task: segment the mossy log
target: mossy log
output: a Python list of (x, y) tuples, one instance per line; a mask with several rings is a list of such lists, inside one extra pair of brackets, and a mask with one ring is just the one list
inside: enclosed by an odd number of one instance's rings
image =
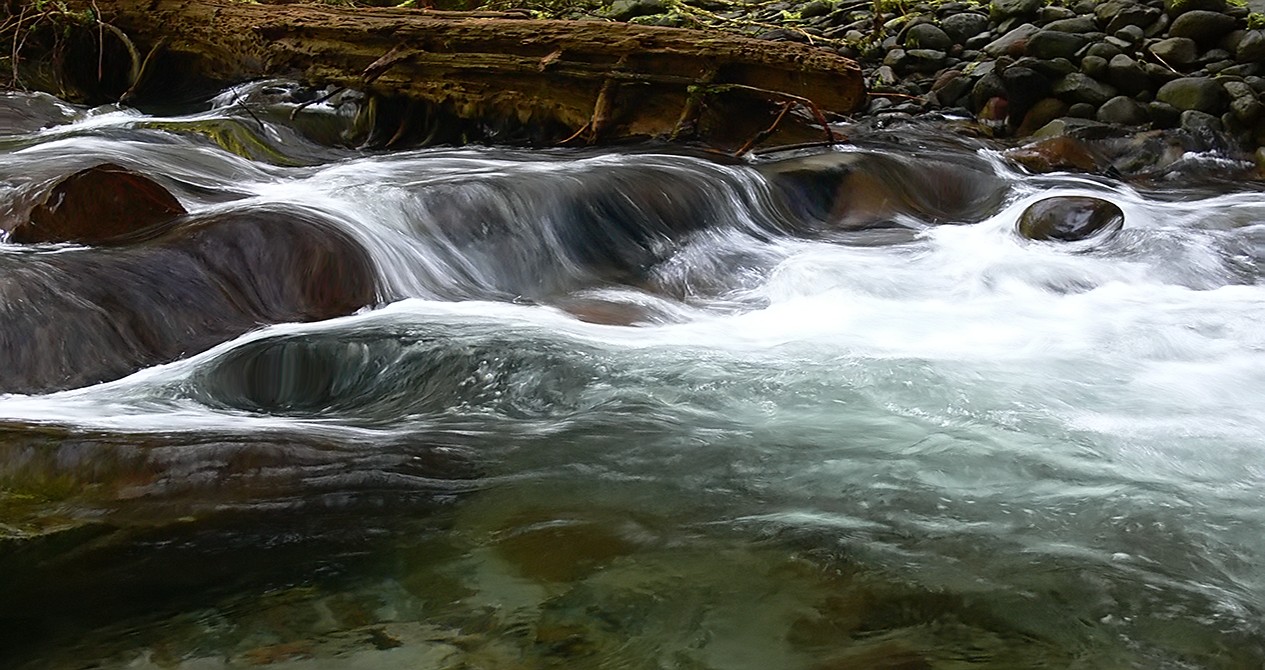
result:
[(761, 137), (784, 143), (825, 137), (822, 116), (853, 112), (866, 100), (859, 66), (825, 48), (680, 29), (595, 21), (530, 20), (478, 13), (440, 12), (394, 8), (351, 8), (304, 4), (264, 5), (222, 0), (72, 0), (71, 7), (94, 8), (110, 30), (88, 27), (108, 47), (104, 77), (97, 53), (82, 53), (61, 62), (82, 64), (76, 80), (97, 86), (97, 95), (156, 99), (191, 81), (223, 84), (270, 76), (294, 76), (316, 85), (330, 84), (362, 90), (379, 99), (397, 101), (392, 123), (401, 126), (459, 122), (464, 132), (519, 131), (536, 144), (571, 142), (605, 143), (645, 137), (690, 138), (712, 147), (734, 148), (748, 143), (779, 118), (778, 130)]

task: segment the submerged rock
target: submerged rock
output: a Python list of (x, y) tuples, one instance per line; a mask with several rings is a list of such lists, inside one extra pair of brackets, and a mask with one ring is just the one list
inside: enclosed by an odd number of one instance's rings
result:
[(1111, 235), (1123, 228), (1124, 216), (1120, 208), (1113, 203), (1098, 198), (1077, 196), (1060, 196), (1041, 200), (1029, 206), (1022, 214), (1017, 225), (1018, 232), (1027, 239), (1050, 241), (1078, 241), (1101, 235)]
[(9, 241), (21, 244), (46, 243), (74, 243), (92, 245), (105, 245), (118, 243), (128, 237), (170, 221), (186, 213), (178, 201), (161, 185), (146, 176), (114, 164), (106, 163), (82, 170), (66, 177), (52, 187), (42, 202), (31, 210), (28, 222), (15, 226), (9, 233)]

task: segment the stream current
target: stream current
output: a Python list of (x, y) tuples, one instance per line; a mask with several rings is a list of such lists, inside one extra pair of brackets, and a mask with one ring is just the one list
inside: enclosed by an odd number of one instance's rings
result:
[[(447, 148), (376, 152), (338, 148), (290, 125), (270, 82), (224, 94), (202, 109), (160, 118), (121, 108), (80, 109), (35, 94), (4, 97), (0, 198), (9, 212), (60, 176), (110, 162), (159, 180), (194, 217), (229, 217), (248, 211), (300, 211), (333, 223), (372, 259), (376, 303), (337, 319), (261, 325), (209, 348), (94, 385), (0, 396), (0, 666), (18, 668), (1025, 668), (1260, 668), (1265, 662), (1265, 199), (1258, 185), (1192, 177), (1145, 187), (1069, 173), (1034, 176), (1008, 166), (990, 146), (928, 130), (858, 137), (854, 145), (737, 162), (655, 146), (610, 150)], [(1102, 197), (1125, 212), (1125, 228), (1112, 237), (1067, 243), (1027, 241), (1014, 232), (1020, 213), (1036, 200), (1062, 195)], [(6, 263), (118, 251), (61, 245), (0, 245)], [(43, 314), (47, 328), (6, 335), (75, 348), (57, 314)], [(822, 206), (818, 177), (842, 166), (867, 181), (842, 180)], [(314, 105), (304, 113), (333, 129), (349, 123), (336, 106)], [(1190, 156), (1190, 173), (1215, 172), (1216, 156)], [(899, 205), (872, 204), (879, 188)]]

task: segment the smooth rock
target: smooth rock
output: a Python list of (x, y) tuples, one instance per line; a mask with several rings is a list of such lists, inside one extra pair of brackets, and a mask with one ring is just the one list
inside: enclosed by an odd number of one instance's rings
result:
[(1235, 58), (1241, 63), (1250, 63), (1255, 64), (1265, 61), (1265, 30), (1247, 30), (1235, 49)]
[(1164, 8), (1167, 14), (1174, 17), (1191, 10), (1203, 10), (1217, 12), (1223, 12), (1226, 8), (1226, 0), (1164, 0)]
[(636, 17), (667, 13), (671, 9), (667, 0), (615, 0), (606, 10), (605, 15), (617, 21), (627, 21)]
[[(0, 392), (31, 393), (78, 387), (119, 378), (144, 367), (189, 356), (267, 324), (318, 321), (349, 314), (376, 301), (375, 273), (370, 255), (335, 223), (294, 208), (276, 207), (249, 211), (223, 211), (180, 217), (156, 237), (110, 250), (70, 249), (56, 254), (0, 255), (0, 300), (5, 317), (0, 326)], [(56, 341), (51, 343), (44, 333), (56, 333)]]
[(1097, 79), (1106, 79), (1108, 74), (1108, 69), (1109, 61), (1101, 56), (1085, 56), (1081, 61), (1081, 69), (1085, 75)]
[(1149, 51), (1171, 67), (1181, 67), (1189, 65), (1195, 62), (1198, 56), (1198, 50), (1196, 42), (1192, 39), (1183, 37), (1173, 37), (1156, 42), (1149, 47)]
[(1009, 31), (1000, 37), (984, 46), (981, 50), (995, 58), (1005, 55), (1022, 56), (1026, 49), (1028, 39), (1038, 31), (1037, 27), (1028, 22)]
[(1197, 77), (1184, 77), (1169, 82), (1160, 87), (1156, 97), (1158, 101), (1166, 103), (1181, 111), (1195, 110), (1211, 114), (1219, 114), (1225, 110), (1227, 96), (1224, 88), (1215, 80)]
[(1071, 105), (1068, 110), (1068, 116), (1083, 119), (1094, 119), (1096, 112), (1096, 105), (1083, 102), (1079, 102)]
[(1118, 39), (1125, 41), (1131, 46), (1135, 46), (1141, 43), (1145, 38), (1145, 33), (1143, 28), (1133, 25), (1128, 25), (1114, 32), (1113, 35)]
[(907, 72), (915, 72), (927, 74), (934, 73), (940, 70), (945, 62), (947, 54), (942, 50), (921, 49), (908, 49), (904, 60), (900, 66)]
[(1099, 25), (1104, 27), (1109, 24), (1111, 20), (1122, 13), (1136, 8), (1139, 4), (1134, 0), (1109, 0), (1105, 2), (1096, 3), (1094, 8), (1093, 13)]
[(1130, 26), (1145, 29), (1157, 20), (1163, 14), (1159, 9), (1143, 5), (1133, 5), (1120, 11), (1104, 24), (1107, 33), (1113, 34), (1122, 29)]
[(991, 0), (989, 7), (990, 19), (999, 22), (1009, 18), (1035, 15), (1044, 4), (1043, 0)]
[(1061, 99), (1075, 103), (1079, 102), (1097, 106), (1104, 103), (1117, 95), (1118, 91), (1114, 88), (1082, 73), (1071, 73), (1058, 80), (1053, 87), (1053, 93)]
[(1230, 111), (1238, 121), (1246, 125), (1251, 125), (1257, 122), (1262, 116), (1262, 103), (1253, 96), (1251, 97), (1240, 97), (1233, 99), (1230, 105)]
[(1030, 135), (1054, 120), (1066, 115), (1068, 108), (1067, 104), (1056, 98), (1045, 98), (1033, 104), (1016, 130), (1016, 135), (1021, 137)]
[(1038, 15), (1040, 21), (1047, 24), (1055, 21), (1071, 19), (1077, 17), (1077, 12), (1071, 9), (1054, 5), (1048, 5), (1041, 8)]
[(1221, 119), (1215, 115), (1196, 110), (1187, 110), (1182, 112), (1180, 119), (1180, 127), (1188, 132), (1209, 134), (1222, 132), (1223, 128)]
[(1150, 81), (1140, 64), (1132, 58), (1124, 54), (1119, 54), (1109, 61), (1107, 69), (1107, 78), (1109, 82), (1127, 95), (1135, 96), (1150, 88)]
[(964, 44), (971, 38), (987, 31), (990, 25), (987, 17), (981, 14), (972, 12), (965, 12), (951, 15), (943, 19), (940, 24), (943, 30), (955, 43)]
[(1147, 112), (1154, 126), (1158, 128), (1172, 128), (1177, 127), (1180, 123), (1180, 119), (1181, 111), (1169, 104), (1158, 101), (1153, 101), (1147, 104)]
[(1075, 16), (1077, 17), (1053, 21), (1044, 26), (1045, 30), (1083, 34), (1096, 31), (1098, 27), (1093, 18), (1089, 16)]
[(1081, 34), (1051, 30), (1039, 30), (1028, 39), (1026, 51), (1027, 55), (1041, 59), (1065, 58), (1072, 59), (1089, 41)]
[(945, 51), (954, 44), (954, 40), (941, 28), (931, 23), (922, 23), (910, 27), (906, 34), (904, 43), (907, 48), (915, 49), (917, 48)]
[(1101, 122), (1115, 124), (1132, 126), (1145, 124), (1150, 121), (1145, 107), (1130, 97), (1121, 95), (1111, 99), (1105, 103), (1097, 110), (1096, 119)]
[(1190, 38), (1205, 46), (1214, 44), (1234, 29), (1236, 22), (1234, 18), (1218, 12), (1199, 10), (1193, 10), (1182, 13), (1174, 19), (1169, 31), (1170, 36)]
[(1121, 48), (1105, 41), (1091, 44), (1087, 50), (1085, 55), (1099, 57), (1109, 61), (1114, 56), (1122, 53)]
[(1017, 232), (1027, 239), (1043, 241), (1061, 241), (1066, 242), (1079, 241), (1095, 237), (1112, 235), (1123, 228), (1125, 214), (1117, 205), (1103, 199), (1081, 196), (1056, 196), (1033, 203), (1021, 215), (1017, 225)]
[(145, 176), (117, 165), (107, 163), (82, 170), (63, 179), (50, 189), (44, 200), (31, 211), (29, 222), (11, 229), (9, 241), (22, 244), (67, 242), (90, 245), (117, 244), (187, 213), (178, 201), (161, 185)]

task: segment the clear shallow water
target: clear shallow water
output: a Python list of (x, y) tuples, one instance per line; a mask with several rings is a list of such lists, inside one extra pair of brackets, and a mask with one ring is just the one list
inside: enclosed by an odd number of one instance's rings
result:
[[(4, 138), (3, 197), (20, 204), (44, 181), (109, 160), (165, 183), (195, 216), (285, 205), (327, 216), (370, 252), (381, 303), (341, 319), (265, 326), (206, 351), (102, 384), (48, 394), (0, 396), (0, 655), (21, 667), (539, 668), (1259, 668), (1265, 660), (1265, 468), (1264, 199), (1248, 184), (1146, 190), (1076, 175), (1032, 177), (1011, 171), (986, 148), (930, 136), (893, 153), (880, 137), (822, 156), (736, 163), (654, 150), (598, 152), (432, 149), (378, 155), (324, 147), (280, 126), (252, 127), (229, 95), (199, 117), (239, 124), (276, 153), (234, 154), (168, 117), (160, 129), (135, 112), (63, 110), (67, 124)], [(872, 226), (848, 230), (806, 216), (777, 180), (800, 165), (868, 160), (905, 160), (897, 187), (958, 188), (919, 168), (939, 161), (979, 188), (973, 208), (880, 210)], [(1122, 207), (1126, 227), (1116, 238), (1069, 244), (1029, 243), (1012, 232), (1026, 205), (1052, 195), (1096, 195)], [(67, 253), (4, 247), (3, 254)]]

